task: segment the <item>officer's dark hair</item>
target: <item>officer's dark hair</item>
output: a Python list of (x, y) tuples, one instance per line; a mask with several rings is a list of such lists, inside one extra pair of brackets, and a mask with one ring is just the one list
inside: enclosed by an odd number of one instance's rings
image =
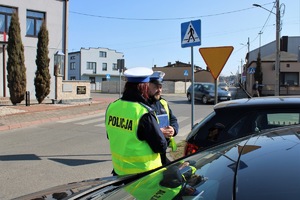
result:
[(127, 82), (126, 81), (124, 88), (124, 92), (128, 90), (135, 90), (139, 92), (140, 92), (141, 95), (146, 99), (148, 99), (149, 98), (148, 93), (149, 88), (149, 84), (148, 82), (144, 83)]

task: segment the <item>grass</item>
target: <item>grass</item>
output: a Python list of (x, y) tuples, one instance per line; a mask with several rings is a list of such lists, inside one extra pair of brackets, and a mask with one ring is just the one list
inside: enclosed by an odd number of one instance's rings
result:
[(170, 153), (170, 156), (175, 160), (179, 158), (183, 157), (184, 153), (184, 149), (185, 143), (183, 140), (183, 142), (179, 142), (177, 145), (177, 149), (176, 151), (172, 151), (171, 149)]

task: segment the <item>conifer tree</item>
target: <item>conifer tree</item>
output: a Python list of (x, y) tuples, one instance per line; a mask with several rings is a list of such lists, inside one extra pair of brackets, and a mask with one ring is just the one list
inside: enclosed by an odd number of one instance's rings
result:
[(16, 12), (11, 16), (11, 22), (9, 27), (8, 36), (9, 36), (8, 41), (7, 51), (8, 55), (7, 68), (7, 78), (8, 86), (10, 94), (10, 99), (13, 105), (16, 105), (17, 103), (21, 103), (24, 99), (26, 91), (26, 68), (24, 62), (25, 62), (24, 55), (24, 47), (22, 43), (20, 27), (19, 18)]
[(254, 75), (255, 81), (258, 81), (259, 84), (262, 84), (263, 79), (263, 75), (261, 67), (261, 56), (259, 51), (256, 64), (257, 65), (256, 68)]
[(37, 54), (36, 59), (36, 63), (37, 69), (35, 73), (35, 78), (34, 80), (36, 96), (38, 103), (42, 103), (43, 101), (47, 96), (50, 92), (50, 82), (51, 76), (49, 70), (49, 64), (50, 60), (48, 56), (49, 53), (48, 48), (49, 39), (48, 36), (48, 31), (46, 27), (45, 21), (44, 21), (41, 27), (38, 35)]

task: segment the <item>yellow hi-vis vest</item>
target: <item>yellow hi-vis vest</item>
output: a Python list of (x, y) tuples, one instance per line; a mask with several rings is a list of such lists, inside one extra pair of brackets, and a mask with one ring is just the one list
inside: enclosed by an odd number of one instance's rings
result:
[[(161, 182), (164, 177), (163, 178), (163, 173), (166, 169), (167, 168), (163, 168), (161, 169), (156, 171), (131, 183), (125, 186), (124, 189), (126, 192), (130, 194), (138, 200), (159, 200), (157, 199), (166, 200), (172, 199), (177, 195), (178, 195), (182, 188), (183, 183), (187, 182), (186, 178), (183, 173), (181, 175), (183, 179), (182, 178), (182, 183), (176, 187), (168, 187), (160, 185), (160, 180)], [(192, 166), (188, 166), (187, 168), (191, 168), (192, 174), (196, 174), (195, 173), (197, 169), (196, 168)], [(169, 180), (170, 182), (173, 180)]]
[(140, 118), (149, 111), (145, 106), (139, 103), (124, 101), (119, 99), (108, 106), (106, 113), (106, 119), (105, 123), (108, 136), (110, 144), (110, 151), (111, 149), (113, 167), (115, 171), (118, 175), (122, 175), (133, 174), (144, 172), (162, 166), (160, 155), (159, 153), (154, 153), (153, 151), (147, 142), (139, 140), (137, 136), (137, 130)]
[[(166, 111), (167, 117), (168, 115), (168, 121), (170, 117), (170, 113), (167, 101), (163, 99), (160, 99), (160, 102), (163, 106)], [(177, 145), (175, 140), (174, 137), (171, 137), (170, 140), (170, 145), (169, 145), (172, 149), (172, 151), (176, 151), (177, 149)]]
[(168, 116), (169, 119), (169, 108), (166, 100), (162, 99), (160, 99), (160, 102), (163, 106), (166, 111), (166, 113)]
[(165, 167), (148, 175), (131, 183), (130, 184), (125, 186), (124, 189), (127, 193), (131, 194), (135, 199), (140, 200), (154, 200), (158, 199), (165, 200), (173, 199), (180, 191), (182, 187), (182, 185), (179, 186), (174, 188), (170, 188), (162, 186), (158, 183), (163, 179), (163, 173), (161, 172), (165, 171)]

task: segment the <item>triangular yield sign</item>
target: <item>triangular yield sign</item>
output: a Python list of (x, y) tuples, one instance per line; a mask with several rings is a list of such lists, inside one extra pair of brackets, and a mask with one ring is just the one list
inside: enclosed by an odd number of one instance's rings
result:
[(199, 48), (199, 51), (203, 58), (207, 66), (210, 70), (211, 73), (215, 80), (216, 79), (217, 79), (224, 66), (225, 65), (233, 50), (233, 46), (224, 46), (220, 47), (215, 47), (203, 48)]

